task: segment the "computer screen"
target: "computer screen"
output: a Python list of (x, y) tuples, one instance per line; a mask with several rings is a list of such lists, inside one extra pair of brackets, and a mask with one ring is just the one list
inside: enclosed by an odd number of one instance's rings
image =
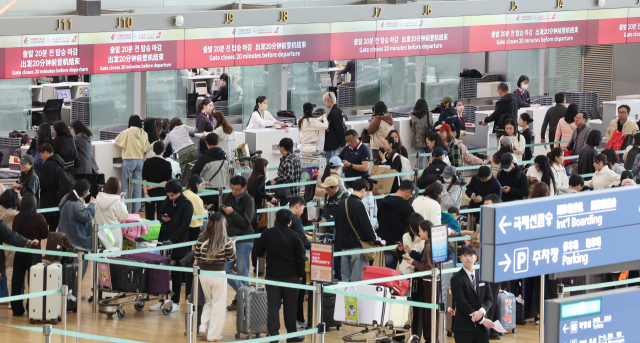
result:
[(599, 112), (598, 108), (591, 108), (589, 111), (589, 113), (591, 117), (590, 119), (595, 120), (600, 120), (601, 118), (601, 116)]
[(57, 89), (57, 98), (59, 99), (63, 99), (65, 103), (71, 101), (71, 90), (67, 88), (68, 89)]

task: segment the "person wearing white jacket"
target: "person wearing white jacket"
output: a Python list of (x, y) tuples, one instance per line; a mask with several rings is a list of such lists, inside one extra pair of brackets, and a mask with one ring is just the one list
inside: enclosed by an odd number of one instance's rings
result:
[[(408, 246), (411, 251), (422, 253), (424, 248), (424, 243), (421, 244), (422, 241), (419, 235), (419, 225), (424, 219), (421, 214), (415, 213), (410, 215), (408, 220), (409, 224), (409, 232), (405, 233), (402, 238), (402, 246)], [(408, 262), (404, 257), (410, 257), (411, 254), (404, 252), (404, 248), (396, 251), (401, 261), (399, 271), (403, 275), (415, 272), (415, 267)]]
[(552, 171), (554, 175), (557, 188), (569, 188), (569, 179), (565, 167), (563, 166), (564, 158), (564, 153), (561, 147), (556, 147), (546, 154), (549, 159)]
[(448, 212), (449, 208), (454, 207), (460, 209), (462, 201), (462, 187), (461, 183), (457, 180), (457, 169), (453, 166), (446, 166), (441, 176), (444, 181), (443, 189), (441, 196), (441, 210), (444, 212)]
[(584, 186), (592, 189), (597, 190), (609, 188), (620, 185), (621, 176), (610, 169), (610, 163), (607, 162), (607, 157), (603, 154), (598, 154), (594, 159), (593, 164), (596, 170), (594, 175), (591, 180), (585, 182)]
[(510, 138), (512, 142), (512, 147), (517, 160), (519, 162), (523, 161), (523, 156), (525, 152), (526, 142), (525, 137), (518, 133), (517, 128), (518, 127), (514, 120), (510, 119), (506, 119), (504, 125), (505, 131)]
[[(95, 218), (95, 223), (101, 225), (119, 224), (123, 221), (129, 218), (129, 214), (125, 205), (124, 200), (120, 195), (121, 185), (120, 180), (114, 177), (110, 177), (107, 181), (103, 192), (98, 193), (97, 200), (97, 206)], [(114, 239), (113, 246), (122, 249), (123, 239), (122, 229), (120, 228), (110, 229)]]
[(442, 185), (438, 182), (434, 182), (425, 189), (424, 196), (415, 199), (412, 205), (415, 212), (421, 214), (425, 220), (430, 221), (434, 225), (439, 225), (441, 222), (441, 209), (440, 200), (443, 189)]
[(313, 109), (316, 105), (308, 102), (303, 105), (303, 116), (298, 121), (298, 127), (300, 135), (300, 142), (302, 145), (302, 153), (315, 154), (318, 150), (319, 131), (323, 131), (328, 129), (329, 123), (327, 119), (329, 113), (326, 113), (319, 118), (313, 118)]
[(270, 126), (277, 125), (282, 126), (289, 126), (277, 120), (267, 111), (268, 99), (264, 96), (259, 96), (256, 100), (256, 104), (249, 120), (246, 127), (246, 130), (267, 128), (265, 127)]

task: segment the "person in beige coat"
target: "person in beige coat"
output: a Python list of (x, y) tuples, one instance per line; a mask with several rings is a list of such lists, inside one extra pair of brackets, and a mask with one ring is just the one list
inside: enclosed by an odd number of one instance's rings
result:
[[(128, 181), (130, 177), (136, 180), (142, 181), (142, 173), (143, 159), (145, 154), (150, 148), (147, 134), (142, 128), (142, 121), (140, 117), (136, 115), (132, 115), (129, 120), (128, 128), (120, 133), (116, 138), (115, 142), (118, 147), (122, 148), (122, 160), (123, 158), (121, 181), (122, 179), (122, 190), (125, 194), (125, 196), (129, 196)], [(132, 198), (141, 198), (141, 184), (134, 184)], [(142, 204), (138, 202), (133, 202), (131, 208), (133, 213), (138, 213)]]
[(393, 117), (387, 113), (387, 108), (383, 101), (379, 101), (374, 104), (373, 109), (374, 114), (367, 129), (371, 139), (370, 144), (371, 152), (374, 157), (378, 156), (378, 151), (384, 145), (384, 141), (388, 134), (393, 128)]
[(622, 105), (618, 107), (618, 119), (613, 119), (610, 123), (607, 129), (606, 134), (606, 139), (608, 143), (612, 135), (616, 131), (621, 131), (627, 136), (631, 135), (632, 136), (638, 131), (638, 127), (636, 123), (627, 119), (630, 113), (630, 107), (627, 105)]
[(315, 105), (308, 102), (303, 105), (303, 116), (298, 121), (298, 127), (300, 135), (300, 142), (302, 145), (301, 153), (306, 154), (315, 154), (318, 150), (319, 131), (327, 130), (329, 126), (328, 118), (328, 113), (323, 114), (320, 118), (313, 118), (313, 109)]
[(593, 163), (596, 170), (594, 175), (591, 180), (585, 182), (584, 186), (592, 189), (597, 190), (609, 188), (620, 185), (621, 176), (610, 169), (611, 165), (604, 154), (598, 154), (594, 159)]

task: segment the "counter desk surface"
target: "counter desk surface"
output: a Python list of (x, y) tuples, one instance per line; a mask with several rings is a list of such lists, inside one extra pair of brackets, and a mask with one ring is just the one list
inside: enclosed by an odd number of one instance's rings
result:
[[(244, 130), (244, 138), (250, 152), (258, 150), (262, 151), (261, 157), (265, 159), (269, 162), (269, 168), (277, 167), (282, 156), (279, 151), (278, 147), (280, 140), (286, 137), (292, 139), (295, 149), (300, 140), (299, 139), (299, 132), (297, 127), (290, 127), (286, 129), (288, 130), (271, 128), (260, 129)], [(273, 179), (277, 175), (276, 171), (269, 171), (267, 175), (267, 179)]]

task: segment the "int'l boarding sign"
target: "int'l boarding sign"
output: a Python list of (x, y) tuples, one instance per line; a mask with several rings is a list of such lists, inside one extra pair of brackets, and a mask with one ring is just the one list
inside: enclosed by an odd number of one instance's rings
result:
[(333, 282), (333, 245), (320, 243), (311, 243), (310, 259), (310, 277), (311, 281), (331, 283)]
[(619, 263), (638, 259), (633, 239), (624, 239), (636, 236), (640, 226), (640, 187), (623, 187), (600, 191), (584, 192), (573, 195), (548, 197), (522, 201), (482, 206), (481, 241), (482, 241), (481, 264), (482, 280), (497, 282)]

